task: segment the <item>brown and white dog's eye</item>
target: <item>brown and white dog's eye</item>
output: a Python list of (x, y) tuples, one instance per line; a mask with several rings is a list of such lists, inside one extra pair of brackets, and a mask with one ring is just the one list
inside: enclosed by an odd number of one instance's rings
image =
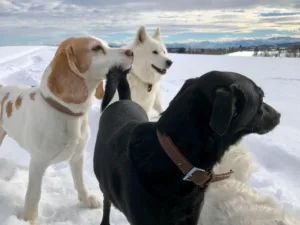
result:
[(97, 45), (93, 47), (92, 50), (96, 52), (101, 51), (99, 50), (103, 51), (103, 49), (101, 45)]

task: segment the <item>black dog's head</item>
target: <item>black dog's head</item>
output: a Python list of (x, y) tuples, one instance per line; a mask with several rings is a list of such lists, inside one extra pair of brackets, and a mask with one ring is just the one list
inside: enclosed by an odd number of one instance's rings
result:
[(236, 73), (217, 73), (215, 74), (207, 75), (201, 80), (204, 84), (207, 78), (208, 82), (211, 78), (215, 77), (216, 81), (216, 85), (208, 86), (204, 91), (212, 103), (212, 111), (209, 124), (212, 130), (217, 134), (221, 136), (228, 134), (232, 135), (239, 134), (243, 135), (253, 133), (264, 134), (270, 131), (278, 125), (280, 121), (280, 113), (263, 101), (264, 93), (262, 89), (256, 85), (253, 81), (246, 77)]
[(244, 135), (253, 133), (260, 134), (264, 134), (270, 131), (278, 125), (280, 121), (280, 113), (263, 101), (264, 95), (263, 90), (259, 87), (250, 79), (238, 73), (228, 72), (213, 71), (200, 76), (202, 77), (187, 80), (170, 104), (170, 110), (173, 106), (173, 110), (184, 108), (188, 113), (189, 121), (194, 121), (200, 124), (206, 123), (213, 135), (220, 138), (231, 139), (229, 142), (240, 139)]

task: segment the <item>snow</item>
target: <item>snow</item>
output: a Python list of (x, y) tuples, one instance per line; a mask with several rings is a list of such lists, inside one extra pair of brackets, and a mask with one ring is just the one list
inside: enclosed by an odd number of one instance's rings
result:
[(229, 56), (253, 56), (253, 51), (237, 51), (239, 52), (235, 52), (227, 54)]
[[(237, 57), (171, 54), (174, 64), (162, 81), (163, 101), (166, 107), (187, 78), (198, 76), (211, 70), (222, 70), (238, 72), (250, 77), (265, 90), (266, 101), (280, 111), (282, 115), (281, 124), (272, 132), (264, 136), (251, 135), (244, 139), (255, 157), (255, 162), (260, 169), (251, 177), (251, 186), (264, 193), (272, 193), (288, 209), (300, 217), (300, 181), (299, 177), (300, 161), (300, 104), (300, 83), (299, 70), (300, 66), (299, 59), (285, 58)], [(99, 224), (102, 216), (102, 209), (88, 210), (78, 202), (76, 193), (73, 187), (73, 181), (67, 163), (63, 162), (48, 168), (43, 181), (39, 220), (41, 225), (66, 225)], [(18, 218), (22, 212), (27, 183), (29, 155), (16, 144), (18, 143), (7, 137), (0, 148), (0, 225), (29, 225)], [(0, 47), (0, 78), (1, 82), (13, 84), (18, 83), (30, 85), (38, 85), (45, 68), (53, 57), (56, 47), (37, 46), (25, 47)], [(92, 171), (92, 160), (93, 150), (99, 119), (100, 102), (95, 99), (94, 104), (89, 113), (89, 122), (92, 135), (87, 147), (84, 172), (88, 188), (102, 199), (102, 195)], [(124, 216), (119, 211), (112, 209), (111, 225), (128, 225)]]

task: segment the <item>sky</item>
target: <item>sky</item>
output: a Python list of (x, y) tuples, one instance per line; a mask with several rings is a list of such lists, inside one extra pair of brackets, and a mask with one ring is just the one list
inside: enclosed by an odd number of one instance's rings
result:
[(223, 41), (239, 39), (266, 38), (282, 36), (295, 37), (300, 37), (300, 0), (150, 0), (131, 0), (127, 1), (117, 0), (0, 0), (0, 45), (31, 44), (56, 44), (71, 36), (80, 36), (93, 35), (103, 39), (110, 43), (127, 43), (133, 40), (139, 27), (145, 25), (148, 33), (152, 34), (158, 26), (161, 30), (162, 38), (167, 43), (183, 43), (207, 41)]

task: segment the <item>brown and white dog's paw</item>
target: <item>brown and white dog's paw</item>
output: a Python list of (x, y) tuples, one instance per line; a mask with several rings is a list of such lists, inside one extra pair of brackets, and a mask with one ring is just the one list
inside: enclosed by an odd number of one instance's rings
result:
[(94, 195), (90, 195), (85, 198), (80, 198), (79, 196), (79, 200), (84, 203), (86, 207), (93, 208), (99, 208), (101, 205), (100, 200)]
[(26, 217), (25, 216), (24, 221), (29, 223), (31, 225), (38, 225), (37, 220), (37, 218), (28, 218)]
[(88, 199), (87, 203), (88, 201), (88, 206), (91, 208), (99, 208), (101, 205), (100, 200), (94, 195), (89, 195)]

